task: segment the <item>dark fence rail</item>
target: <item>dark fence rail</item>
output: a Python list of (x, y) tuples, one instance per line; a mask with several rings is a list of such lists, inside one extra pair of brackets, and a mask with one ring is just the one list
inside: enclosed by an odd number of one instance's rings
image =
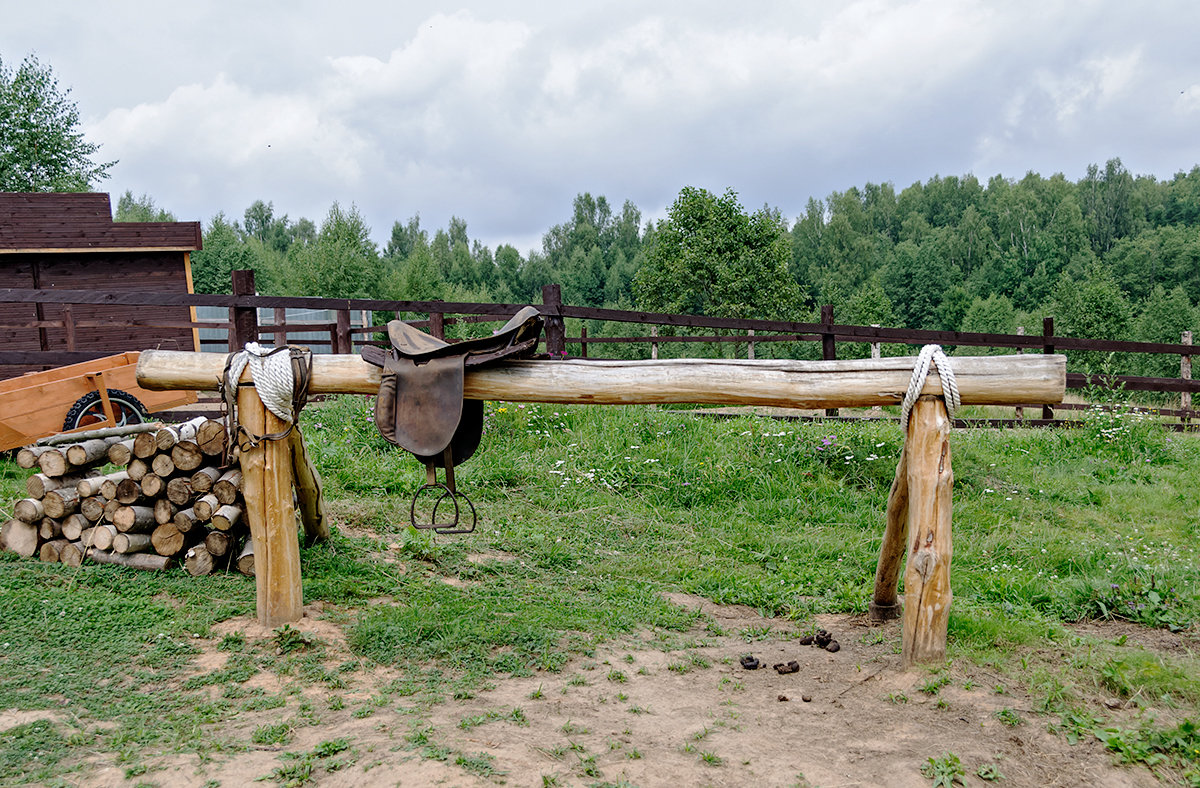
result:
[[(612, 345), (649, 345), (649, 355), (657, 358), (659, 346), (681, 343), (736, 343), (752, 358), (758, 344), (820, 342), (822, 358), (837, 358), (837, 343), (864, 343), (877, 347), (889, 344), (1003, 348), (1026, 352), (1091, 351), (1118, 354), (1163, 354), (1180, 356), (1181, 375), (1177, 378), (1068, 374), (1067, 389), (1118, 389), (1172, 395), (1179, 407), (1164, 406), (1159, 412), (1188, 424), (1199, 415), (1191, 409), (1191, 393), (1200, 392), (1200, 381), (1190, 380), (1190, 360), (1195, 348), (1189, 343), (1154, 343), (1054, 336), (1052, 317), (1044, 320), (1041, 334), (995, 334), (835, 324), (832, 307), (822, 307), (822, 323), (670, 314), (562, 305), (558, 285), (543, 287), (543, 303), (538, 306), (546, 321), (545, 351), (552, 357), (568, 356), (568, 347), (577, 349), (580, 358)], [(409, 321), (441, 337), (447, 326), (504, 321), (524, 304), (260, 296), (254, 293), (253, 272), (234, 272), (234, 295), (114, 292), (87, 290), (0, 288), (0, 303), (33, 303), (67, 305), (225, 307), (230, 313), (229, 321), (143, 320), (131, 314), (129, 318), (72, 320), (70, 308), (63, 310), (62, 319), (0, 323), (0, 331), (64, 329), (65, 346), (50, 347), (44, 342), (41, 350), (0, 350), (0, 378), (4, 367), (38, 365), (46, 368), (79, 362), (139, 347), (75, 348), (73, 339), (77, 328), (116, 326), (225, 329), (227, 341), (205, 341), (203, 350), (233, 349), (260, 339), (286, 342), (288, 332), (328, 332), (328, 343), (317, 343), (334, 353), (351, 353), (364, 344), (381, 344), (382, 326), (351, 326), (350, 313), (357, 310), (399, 316), (426, 315), (426, 319)], [(584, 324), (578, 336), (566, 337), (566, 319), (649, 326), (649, 335), (589, 336)], [(333, 310), (337, 320), (319, 323), (287, 322), (282, 316), (287, 308)], [(1040, 420), (986, 420), (990, 423), (1017, 423), (1033, 426), (1063, 423), (1046, 407)], [(276, 324), (258, 324), (258, 309), (275, 309)], [(727, 333), (678, 333), (699, 328)]]

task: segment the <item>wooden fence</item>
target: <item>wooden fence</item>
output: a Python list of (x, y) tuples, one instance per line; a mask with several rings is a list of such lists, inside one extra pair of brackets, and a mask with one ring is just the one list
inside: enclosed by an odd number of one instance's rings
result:
[[(1053, 317), (1044, 318), (1041, 334), (993, 334), (836, 324), (832, 307), (822, 306), (820, 323), (668, 314), (563, 305), (558, 284), (543, 287), (543, 303), (538, 305), (546, 321), (544, 347), (550, 357), (602, 357), (605, 345), (648, 345), (649, 357), (657, 357), (661, 347), (671, 343), (739, 343), (751, 359), (760, 345), (779, 342), (820, 343), (820, 358), (836, 359), (838, 343), (866, 343), (876, 348), (888, 344), (1003, 348), (1042, 353), (1093, 351), (1118, 354), (1166, 354), (1180, 357), (1179, 378), (1067, 374), (1067, 389), (1109, 388), (1168, 394), (1179, 406), (1154, 408), (1157, 414), (1178, 419), (1176, 427), (1194, 426), (1191, 394), (1200, 391), (1200, 382), (1189, 379), (1193, 349), (1188, 333), (1179, 343), (1167, 344), (1055, 336)], [(215, 306), (229, 309), (229, 321), (170, 321), (169, 327), (225, 329), (229, 339), (219, 343), (208, 343), (200, 349), (211, 351), (239, 348), (247, 341), (287, 342), (288, 332), (329, 332), (327, 347), (307, 339), (307, 344), (332, 353), (351, 353), (364, 344), (378, 344), (381, 326), (351, 326), (351, 311), (429, 316), (415, 323), (442, 337), (447, 326), (457, 323), (501, 322), (523, 305), (427, 301), (359, 300), (255, 295), (253, 271), (234, 271), (232, 295), (112, 292), (84, 290), (0, 288), (0, 303), (97, 304), (116, 306)], [(142, 347), (90, 349), (74, 346), (70, 310), (63, 310), (62, 318), (0, 329), (38, 329), (42, 337), (48, 336), (46, 329), (60, 329), (61, 342), (43, 340), (41, 351), (0, 351), (0, 378), (6, 367), (37, 365), (50, 368)], [(622, 336), (589, 336), (585, 325), (578, 336), (566, 336), (566, 319), (647, 326), (649, 334)], [(1049, 406), (1040, 407), (1040, 418), (972, 420), (978, 424), (1042, 426), (1064, 423)], [(332, 323), (286, 323), (287, 308), (330, 310), (337, 316)], [(128, 317), (92, 322), (131, 327), (166, 327), (164, 320), (140, 320), (133, 311)], [(275, 320), (270, 325), (259, 325), (258, 309), (274, 309)], [(1086, 404), (1064, 404), (1055, 407), (1065, 410), (1088, 408)], [(693, 333), (705, 329), (722, 331), (720, 335)], [(836, 411), (826, 411), (826, 417), (837, 418)]]

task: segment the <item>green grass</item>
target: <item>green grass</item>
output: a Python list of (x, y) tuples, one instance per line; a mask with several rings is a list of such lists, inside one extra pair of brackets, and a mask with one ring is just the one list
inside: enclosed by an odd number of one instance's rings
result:
[[(697, 614), (666, 603), (659, 592), (683, 591), (809, 624), (815, 612), (864, 612), (871, 591), (886, 498), (902, 443), (892, 424), (807, 424), (752, 418), (708, 421), (679, 409), (487, 404), (484, 442), (477, 456), (458, 469), (458, 482), (481, 512), (476, 533), (450, 539), (408, 529), (408, 495), (423, 482), (423, 469), (410, 456), (387, 445), (373, 428), (368, 399), (347, 397), (307, 408), (302, 425), (325, 482), (336, 531), (328, 543), (302, 549), (305, 603), (325, 602), (345, 629), (354, 660), (343, 667), (393, 666), (400, 678), (378, 689), (382, 702), (408, 698), (419, 706), (473, 694), (498, 677), (561, 670), (573, 656), (590, 656), (600, 641), (643, 630), (681, 634), (697, 623)], [(1169, 434), (1148, 422), (1094, 415), (1079, 430), (964, 430), (952, 436), (955, 546), (949, 657), (995, 667), (1009, 684), (1034, 688), (1039, 711), (1064, 715), (1098, 692), (1139, 704), (1171, 703), (1179, 716), (1200, 719), (1200, 665), (1190, 657), (1079, 638), (1068, 627), (1079, 620), (1119, 619), (1165, 630), (1183, 630), (1200, 618), (1200, 485), (1200, 436)], [(47, 779), (72, 767), (86, 751), (73, 737), (87, 729), (88, 747), (130, 761), (176, 748), (201, 754), (237, 745), (223, 730), (242, 711), (273, 708), (280, 701), (238, 689), (260, 670), (331, 693), (326, 707), (370, 715), (374, 707), (340, 701), (341, 668), (330, 667), (326, 645), (288, 627), (259, 644), (238, 635), (213, 638), (212, 624), (254, 611), (254, 581), (226, 574), (195, 580), (179, 572), (141, 573), (107, 566), (70, 569), (3, 555), (0, 563), (0, 709), (59, 709), (67, 686), (72, 722), (31, 723), (3, 733), (0, 784), (9, 782), (3, 759), (34, 758)], [(184, 680), (203, 641), (227, 655), (223, 667)], [(23, 498), (24, 472), (0, 460), (0, 501)], [(283, 767), (275, 779), (307, 779), (322, 760), (311, 753)], [(495, 769), (485, 758), (438, 749), (438, 754), (481, 776)], [(704, 670), (710, 664), (684, 648), (668, 664), (673, 672)], [(128, 667), (107, 683), (93, 680), (96, 654)], [(739, 634), (749, 643), (776, 637), (767, 627)], [(1181, 771), (1200, 762), (1176, 748)], [(522, 724), (516, 708), (494, 718)], [(627, 673), (613, 669), (604, 678), (621, 684)], [(1086, 734), (1105, 735), (1101, 719)]]

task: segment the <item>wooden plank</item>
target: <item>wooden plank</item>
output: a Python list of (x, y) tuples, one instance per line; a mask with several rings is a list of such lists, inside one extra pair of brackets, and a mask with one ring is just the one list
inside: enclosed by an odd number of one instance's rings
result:
[[(898, 404), (907, 390), (914, 358), (887, 358), (827, 361), (717, 360), (602, 361), (598, 360), (516, 361), (495, 368), (467, 372), (464, 394), (469, 399), (588, 404), (631, 404), (678, 403), (741, 404), (809, 408), (865, 406)], [(954, 357), (952, 361), (963, 404), (1001, 405), (1060, 402), (1065, 388), (1065, 356), (1014, 356)], [(216, 389), (225, 363), (225, 354), (154, 351), (143, 351), (138, 368), (139, 385), (145, 388)], [(377, 393), (381, 371), (356, 356), (315, 355), (310, 393)], [(940, 377), (932, 371), (922, 392), (941, 395)]]

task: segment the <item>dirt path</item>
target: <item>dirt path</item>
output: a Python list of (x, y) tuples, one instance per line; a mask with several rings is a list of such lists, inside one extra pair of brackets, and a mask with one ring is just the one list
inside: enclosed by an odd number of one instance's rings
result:
[[(1011, 786), (1159, 786), (1146, 769), (1116, 768), (1095, 740), (1072, 745), (1047, 731), (1046, 718), (1031, 714), (1029, 698), (1019, 691), (995, 692), (999, 679), (975, 668), (902, 672), (899, 668), (897, 625), (874, 629), (849, 616), (820, 616), (817, 622), (839, 640), (836, 654), (780, 636), (789, 627), (741, 606), (716, 606), (697, 597), (675, 593), (670, 601), (705, 612), (712, 623), (687, 635), (644, 633), (640, 638), (606, 644), (591, 657), (577, 659), (560, 673), (497, 680), (494, 687), (469, 699), (448, 701), (424, 710), (393, 698), (366, 716), (361, 710), (394, 675), (385, 669), (364, 675), (331, 706), (329, 690), (304, 690), (315, 712), (312, 724), (296, 725), (294, 739), (284, 746), (220, 752), (203, 764), (193, 755), (167, 756), (141, 779), (172, 786), (239, 786), (280, 769), (318, 786), (593, 786), (930, 786), (920, 767), (951, 752), (959, 758), (969, 787), (990, 784), (977, 773), (1004, 775), (996, 784)], [(297, 627), (326, 641), (334, 660), (345, 657), (342, 633), (317, 609)], [(228, 735), (248, 742), (255, 727), (294, 717), (296, 700), (283, 709), (243, 714)], [(121, 770), (98, 759), (80, 786), (130, 786)], [(226, 621), (217, 631), (244, 631), (249, 639), (271, 635), (249, 621)], [(224, 655), (211, 649), (199, 661), (198, 672), (217, 668)], [(750, 652), (766, 666), (753, 672), (742, 668), (739, 657)], [(275, 676), (252, 679), (272, 693), (285, 689)], [(769, 666), (796, 660), (800, 670), (783, 676)], [(1020, 724), (1008, 726), (995, 714), (1007, 709)], [(302, 762), (285, 753), (319, 753)]]

